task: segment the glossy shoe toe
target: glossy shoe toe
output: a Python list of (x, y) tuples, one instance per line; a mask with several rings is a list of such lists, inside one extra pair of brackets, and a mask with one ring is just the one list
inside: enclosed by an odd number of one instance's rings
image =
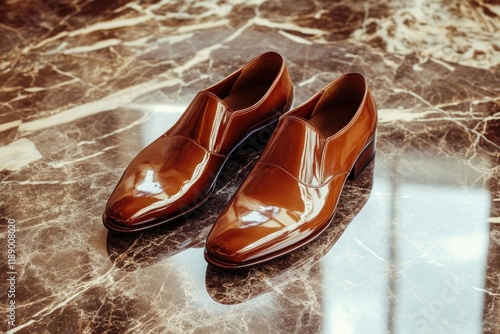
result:
[[(313, 240), (323, 230), (327, 227), (335, 210), (336, 196), (340, 194), (339, 188), (343, 187), (343, 178), (336, 178), (325, 185), (309, 186), (298, 181), (294, 177), (280, 167), (259, 161), (218, 219), (214, 225), (207, 239), (205, 257), (207, 261), (220, 267), (231, 268), (241, 268), (250, 266), (273, 259), (301, 246), (306, 242)], [(277, 196), (276, 188), (283, 195)], [(331, 199), (328, 203), (324, 202), (327, 197)]]
[(217, 155), (211, 154), (194, 142), (183, 137), (174, 137), (162, 136), (140, 153), (130, 164), (109, 199), (106, 207), (103, 221), (107, 227), (116, 231), (135, 231), (169, 221), (191, 210), (202, 203), (212, 190), (217, 175), (211, 171), (219, 169), (224, 162), (224, 158)]
[(105, 214), (106, 220), (112, 221), (112, 224), (119, 226), (123, 226), (124, 228), (129, 227), (140, 225), (142, 223), (147, 222), (141, 217), (140, 212), (146, 208), (151, 207), (157, 200), (153, 198), (149, 197), (139, 197), (127, 196), (115, 202), (111, 203), (109, 208), (106, 210)]

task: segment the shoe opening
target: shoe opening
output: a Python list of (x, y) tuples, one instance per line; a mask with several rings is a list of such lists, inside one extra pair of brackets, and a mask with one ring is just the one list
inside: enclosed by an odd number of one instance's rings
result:
[(364, 78), (360, 74), (354, 73), (350, 73), (341, 77), (326, 88), (319, 98), (310, 115), (310, 122), (316, 126), (325, 137), (332, 136), (346, 126), (354, 116), (359, 108), (365, 94), (366, 86)]
[(255, 104), (264, 97), (279, 74), (282, 68), (283, 60), (281, 56), (274, 52), (268, 52), (254, 59), (234, 75), (229, 77), (219, 85), (213, 87), (209, 90), (221, 98), (224, 102), (232, 111), (245, 109)]

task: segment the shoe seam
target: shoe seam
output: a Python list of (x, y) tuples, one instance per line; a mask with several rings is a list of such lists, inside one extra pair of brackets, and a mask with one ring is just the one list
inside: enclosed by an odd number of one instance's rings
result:
[(331, 176), (326, 180), (320, 184), (318, 185), (314, 185), (308, 184), (298, 178), (288, 171), (283, 167), (274, 163), (269, 162), (265, 161), (258, 161), (255, 166), (256, 168), (258, 164), (264, 164), (270, 166), (275, 167), (281, 170), (287, 174), (299, 183), (310, 188), (317, 189), (321, 188), (330, 183), (336, 178), (337, 178), (343, 175), (349, 175), (350, 171), (347, 171), (339, 172)]
[(201, 145), (195, 140), (192, 138), (186, 136), (180, 135), (172, 135), (164, 134), (165, 137), (172, 138), (182, 138), (187, 140), (194, 144), (198, 147), (202, 149), (204, 152), (218, 157), (225, 158), (229, 155), (226, 155), (214, 152), (211, 151)]

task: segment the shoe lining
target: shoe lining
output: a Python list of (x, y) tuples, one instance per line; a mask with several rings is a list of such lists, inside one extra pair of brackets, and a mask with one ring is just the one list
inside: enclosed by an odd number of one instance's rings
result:
[(341, 102), (328, 105), (321, 109), (316, 111), (309, 121), (316, 126), (325, 137), (329, 137), (336, 133), (346, 126), (352, 118), (356, 112), (359, 106), (359, 103), (353, 102)]
[(223, 90), (216, 92), (231, 110), (240, 110), (250, 107), (256, 103), (266, 94), (278, 75), (282, 67), (283, 63), (282, 59), (278, 54), (270, 53), (261, 57), (244, 67), (239, 74), (234, 80), (230, 86), (226, 86)]
[(270, 86), (269, 84), (259, 84), (255, 85), (244, 87), (236, 91), (231, 93), (223, 99), (224, 103), (232, 110), (239, 110), (244, 109), (253, 105), (259, 101), (266, 93)]
[(364, 95), (365, 87), (364, 81), (362, 77), (358, 75), (349, 75), (332, 85), (326, 88), (316, 104), (309, 117), (309, 121), (317, 127), (325, 137), (330, 137), (346, 126), (355, 115), (362, 101)]

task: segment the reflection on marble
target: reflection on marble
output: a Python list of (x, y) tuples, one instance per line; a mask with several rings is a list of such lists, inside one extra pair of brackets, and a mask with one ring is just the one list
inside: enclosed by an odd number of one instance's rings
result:
[[(400, 333), (500, 333), (500, 2), (492, 0), (293, 1), (243, 0), (220, 1), (139, 0), (133, 1), (0, 1), (0, 157), (2, 289), (8, 291), (7, 277), (16, 275), (15, 298), (2, 293), (0, 331), (12, 333)], [(170, 225), (134, 235), (123, 236), (109, 233), (100, 222), (105, 203), (125, 167), (141, 149), (168, 129), (178, 118), (197, 91), (225, 77), (252, 57), (271, 49), (284, 55), (296, 86), (296, 106), (343, 72), (358, 71), (366, 75), (380, 110), (376, 159), (359, 179), (346, 185), (332, 226), (314, 242), (282, 258), (248, 270), (228, 272), (207, 265), (203, 258), (203, 244), (211, 225), (248, 172), (270, 134), (270, 129), (248, 139), (228, 162), (211, 198), (202, 208)], [(16, 262), (13, 270), (7, 266), (8, 224), (16, 221)], [(7, 302), (16, 301), (15, 325), (9, 328)]]

